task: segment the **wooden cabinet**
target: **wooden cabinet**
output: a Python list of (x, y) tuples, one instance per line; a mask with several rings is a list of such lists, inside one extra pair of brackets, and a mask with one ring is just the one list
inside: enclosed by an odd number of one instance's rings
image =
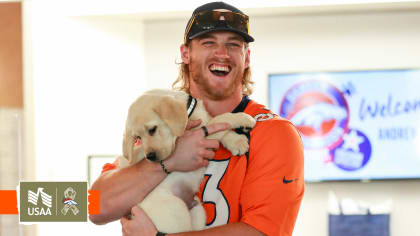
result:
[(22, 23), (21, 2), (0, 2), (0, 107), (22, 108), (23, 104), (22, 71)]

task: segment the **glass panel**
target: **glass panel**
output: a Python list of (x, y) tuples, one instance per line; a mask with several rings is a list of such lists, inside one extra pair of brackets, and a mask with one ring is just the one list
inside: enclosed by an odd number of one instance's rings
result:
[[(0, 189), (5, 190), (15, 190), (19, 183), (20, 175), (20, 163), (22, 159), (22, 109), (0, 108)], [(21, 235), (20, 231), (18, 215), (0, 215), (0, 235), (16, 236)]]

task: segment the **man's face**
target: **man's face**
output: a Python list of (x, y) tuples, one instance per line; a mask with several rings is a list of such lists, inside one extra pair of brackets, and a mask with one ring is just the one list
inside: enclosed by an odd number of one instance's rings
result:
[(192, 40), (190, 47), (181, 47), (182, 58), (184, 63), (189, 64), (191, 92), (197, 92), (213, 100), (222, 100), (242, 91), (242, 80), (244, 71), (249, 65), (249, 51), (243, 38), (237, 34), (230, 32), (213, 32)]

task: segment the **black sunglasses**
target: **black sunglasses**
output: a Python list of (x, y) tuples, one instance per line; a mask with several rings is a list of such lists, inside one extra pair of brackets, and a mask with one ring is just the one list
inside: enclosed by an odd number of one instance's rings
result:
[(195, 14), (187, 27), (187, 30), (185, 31), (184, 42), (187, 42), (188, 38), (188, 35), (193, 27), (197, 27), (197, 30), (200, 31), (214, 29), (224, 27), (233, 29), (249, 34), (249, 16), (239, 13), (230, 12), (210, 11), (204, 11)]

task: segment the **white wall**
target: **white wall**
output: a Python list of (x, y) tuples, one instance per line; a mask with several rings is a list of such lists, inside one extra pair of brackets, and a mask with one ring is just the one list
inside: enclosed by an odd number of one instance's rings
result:
[[(320, 71), (331, 71), (402, 68), (420, 68), (420, 11), (408, 12), (375, 12), (336, 14), (304, 14), (251, 17), (251, 33), (256, 40), (251, 46), (251, 64), (253, 71), (253, 79), (256, 83), (256, 90), (252, 96), (255, 100), (268, 105), (267, 81), (269, 73)], [(306, 236), (311, 235), (328, 236), (327, 207), (328, 191), (333, 190), (340, 198), (349, 197), (357, 200), (378, 203), (392, 198), (393, 202), (391, 225), (391, 235), (397, 236), (420, 235), (420, 227), (418, 223), (418, 215), (420, 211), (420, 181), (385, 181), (364, 183), (356, 182), (312, 183), (307, 185), (306, 192), (295, 229), (294, 236)], [(187, 18), (175, 20), (146, 21), (144, 26), (145, 32), (145, 68), (149, 86), (153, 87), (170, 86), (177, 74), (177, 66), (173, 63), (176, 58), (179, 62), (179, 46), (182, 41)]]
[[(47, 181), (87, 181), (87, 156), (94, 154), (121, 154), (122, 137), (127, 111), (130, 103), (145, 90), (143, 39), (143, 26), (142, 21), (103, 17), (66, 17), (55, 14), (47, 5), (25, 2), (25, 22), (30, 22), (30, 28), (25, 27), (25, 54), (31, 58), (25, 66), (25, 84), (33, 87), (27, 89), (25, 109), (27, 124), (25, 128), (28, 134), (33, 133), (34, 139), (26, 141), (32, 143), (34, 147), (31, 157), (35, 159), (36, 178), (26, 180)], [(61, 235), (84, 235), (89, 232), (121, 234), (121, 227), (116, 227), (114, 231), (106, 228), (84, 223), (53, 223), (38, 225), (38, 235), (56, 235), (59, 231)], [(30, 232), (26, 235), (35, 235)]]
[(35, 121), (36, 137), (37, 179), (44, 179), (59, 178), (63, 180), (76, 180), (85, 175), (85, 169), (56, 168), (67, 165), (85, 165), (85, 157), (90, 154), (121, 153), (122, 134), (125, 123), (126, 113), (131, 102), (143, 91), (145, 82), (143, 78), (144, 62), (142, 44), (142, 24), (135, 21), (119, 20), (109, 20), (105, 18), (65, 18), (53, 17), (54, 21), (47, 17), (37, 19), (33, 24), (33, 66)]

